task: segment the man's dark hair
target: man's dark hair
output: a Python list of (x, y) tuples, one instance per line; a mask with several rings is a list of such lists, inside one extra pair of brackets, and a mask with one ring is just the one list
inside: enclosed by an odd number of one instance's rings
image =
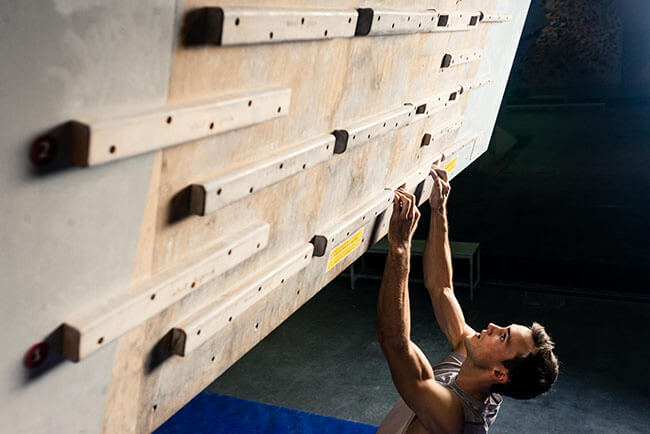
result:
[(554, 344), (544, 327), (535, 322), (531, 327), (532, 335), (536, 351), (501, 362), (508, 370), (509, 381), (504, 384), (493, 384), (490, 389), (492, 393), (497, 393), (519, 399), (530, 399), (548, 391), (557, 379), (559, 371), (558, 361), (553, 352)]

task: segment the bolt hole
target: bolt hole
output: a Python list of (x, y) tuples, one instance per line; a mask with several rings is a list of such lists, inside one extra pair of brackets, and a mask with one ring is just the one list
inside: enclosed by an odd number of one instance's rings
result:
[(407, 16), (407, 21), (410, 22), (410, 18), (411, 20), (410, 15), (408, 18)]
[(351, 23), (352, 22), (352, 18), (348, 18), (348, 23)]
[(116, 147), (117, 146), (114, 145), (110, 146), (109, 151), (112, 155), (113, 154), (116, 152)]
[(217, 191), (217, 195), (221, 195), (222, 190), (220, 187)]
[(155, 404), (154, 406), (153, 404), (152, 410), (155, 411), (157, 410), (157, 404)]
[(326, 150), (329, 149), (329, 145), (326, 145)]
[(303, 164), (302, 167), (302, 169), (305, 169), (306, 168), (306, 164)]
[(391, 27), (392, 28), (394, 29), (395, 28), (395, 24), (393, 23)]
[(253, 103), (253, 101), (251, 100), (248, 101), (248, 106), (251, 107)]
[(308, 256), (306, 255), (305, 254), (304, 259), (307, 259)]
[(231, 248), (228, 252), (228, 255), (231, 255), (232, 254), (232, 250)]
[(254, 188), (252, 186), (249, 190), (249, 193), (253, 193)]
[(281, 279), (281, 283), (282, 285), (285, 281), (285, 279)]
[(297, 290), (297, 295), (301, 294), (300, 293), (300, 290)]
[(280, 105), (277, 110), (278, 113), (280, 113), (282, 108), (281, 107)]
[(364, 216), (363, 215), (362, 220), (365, 220), (366, 217)]
[(371, 137), (371, 136), (369, 133), (367, 137), (368, 137), (369, 140)]
[(356, 135), (353, 135), (353, 140), (356, 140)]
[(381, 17), (382, 16), (378, 16), (377, 19), (377, 21), (380, 21)]
[(171, 124), (172, 122), (172, 117), (170, 116), (168, 116), (166, 120), (167, 124)]
[(211, 358), (211, 362), (214, 362), (215, 361), (215, 357), (213, 355)]
[(328, 30), (325, 30), (324, 33), (325, 38), (328, 34)]
[(258, 292), (261, 292), (262, 288), (262, 286), (258, 287)]
[(269, 37), (271, 39), (273, 39), (274, 34), (272, 33), (274, 32), (270, 32)]
[(301, 24), (304, 24), (305, 22), (305, 18), (303, 18), (305, 17), (301, 18)]
[(237, 27), (240, 23), (240, 19), (238, 18), (236, 18), (235, 23), (235, 24)]
[(395, 127), (398, 127), (398, 122), (396, 122), (395, 125)]
[(150, 297), (151, 300), (154, 300), (156, 296), (155, 292), (154, 295), (153, 293)]
[(256, 330), (258, 328), (259, 326), (259, 325), (257, 322), (255, 325)]
[(196, 284), (196, 283), (194, 280), (191, 284), (191, 288), (195, 288)]
[(261, 244), (259, 243), (258, 242), (256, 247), (259, 248), (260, 248)]
[(386, 122), (384, 122), (383, 125), (383, 127), (386, 127)]
[(349, 236), (350, 234), (351, 233), (347, 232), (346, 236)]
[(209, 126), (209, 128), (211, 131), (214, 127), (214, 122), (211, 122)]
[(228, 320), (230, 322), (231, 322), (233, 318), (231, 315)]
[(283, 167), (283, 163), (281, 163), (279, 167), (281, 170)]
[(104, 337), (100, 337), (98, 340), (98, 344), (102, 344), (104, 340)]
[(200, 335), (201, 331), (200, 329), (198, 330), (197, 330), (196, 334), (199, 335)]

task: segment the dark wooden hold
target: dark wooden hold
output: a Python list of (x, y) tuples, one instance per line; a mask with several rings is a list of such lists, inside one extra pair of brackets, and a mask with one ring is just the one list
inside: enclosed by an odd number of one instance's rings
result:
[(222, 8), (214, 7), (204, 7), (191, 10), (186, 13), (181, 33), (183, 36), (182, 41), (185, 46), (221, 45), (224, 21), (224, 13)]
[(340, 154), (346, 151), (349, 137), (348, 131), (344, 130), (336, 130), (331, 133), (336, 137), (334, 148), (334, 154)]
[(445, 54), (443, 57), (441, 65), (441, 68), (446, 68), (450, 66), (451, 64), (452, 57), (451, 54)]
[(431, 144), (432, 138), (431, 134), (427, 133), (425, 134), (424, 135), (422, 139), (421, 146), (421, 147), (428, 146)]
[(437, 26), (440, 27), (445, 27), (448, 25), (449, 19), (449, 15), (440, 15), (438, 21)]
[(310, 242), (314, 245), (313, 254), (314, 257), (321, 257), (325, 254), (327, 247), (327, 237), (320, 235), (315, 235)]
[(355, 36), (367, 36), (370, 32), (372, 24), (374, 17), (374, 13), (373, 9), (369, 8), (357, 8), (358, 14), (357, 25), (355, 31)]

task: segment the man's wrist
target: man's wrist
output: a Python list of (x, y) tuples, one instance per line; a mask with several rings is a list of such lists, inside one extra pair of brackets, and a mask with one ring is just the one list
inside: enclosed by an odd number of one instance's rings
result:
[(410, 252), (411, 245), (410, 241), (404, 242), (390, 242), (389, 240), (389, 251), (398, 254), (403, 254), (406, 252)]

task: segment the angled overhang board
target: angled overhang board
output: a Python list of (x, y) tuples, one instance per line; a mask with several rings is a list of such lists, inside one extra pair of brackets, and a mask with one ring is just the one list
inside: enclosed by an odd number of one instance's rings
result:
[[(33, 35), (60, 39), (69, 30), (84, 37), (74, 38), (76, 71), (62, 71), (63, 48), (54, 55), (30, 45), (7, 65), (38, 61), (32, 68), (2, 68), (24, 78), (9, 80), (16, 89), (34, 89), (35, 97), (10, 90), (10, 119), (21, 128), (15, 137), (0, 132), (11, 150), (5, 160), (11, 168), (24, 166), (13, 157), (41, 132), (72, 119), (79, 119), (90, 133), (90, 146), (82, 145), (77, 164), (97, 167), (26, 179), (21, 171), (9, 170), (21, 215), (57, 217), (26, 240), (12, 234), (31, 232), (17, 217), (4, 229), (18, 258), (44, 270), (43, 277), (28, 276), (23, 267), (10, 282), (12, 287), (29, 286), (14, 306), (39, 306), (13, 316), (20, 328), (3, 347), (25, 349), (64, 323), (68, 339), (65, 354), (79, 363), (65, 361), (30, 384), (32, 392), (3, 380), (20, 393), (6, 399), (17, 416), (5, 423), (26, 432), (25, 419), (42, 432), (53, 425), (57, 432), (151, 432), (300, 307), (387, 231), (391, 190), (403, 184), (423, 202), (431, 189), (430, 163), (443, 158), (454, 177), (484, 151), (491, 133), (528, 6), (523, 0), (443, 0), (405, 5), (397, 0), (363, 2), (314, 0), (282, 3), (264, 0), (228, 1), (188, 0), (157, 18), (137, 25), (132, 18), (146, 16), (155, 2), (96, 10), (92, 28), (118, 22), (107, 33), (128, 37), (97, 40), (60, 14), (78, 15), (74, 5), (60, 6), (50, 26), (35, 28), (25, 24), (38, 10), (18, 11), (20, 26), (12, 26), (5, 39), (16, 43), (33, 41)], [(218, 272), (206, 268), (200, 284), (182, 272), (202, 265), (191, 258), (253, 222), (266, 222), (265, 240), (246, 259)], [(208, 7), (241, 12), (225, 21), (223, 35), (195, 46), (183, 40), (183, 27), (190, 12)], [(242, 95), (239, 102), (220, 111), (232, 124), (201, 115), (183, 122), (186, 111), (230, 95)], [(268, 98), (268, 112), (248, 119), (245, 94), (265, 89), (284, 89)], [(383, 18), (363, 36), (358, 34), (360, 10), (366, 8)], [(321, 255), (289, 262), (292, 252), (316, 250), (318, 235), (330, 240)], [(481, 59), (465, 59), (441, 68), (444, 55), (482, 49)], [(66, 409), (66, 395), (88, 397), (88, 414)], [(272, 284), (266, 294), (249, 293), (240, 285), (267, 277)], [(166, 282), (179, 281), (180, 292), (158, 286), (153, 301), (150, 283), (170, 273)], [(183, 348), (168, 345), (181, 328), (189, 332)], [(278, 285), (274, 276), (286, 265), (294, 275)], [(258, 12), (281, 8), (304, 10), (304, 15), (284, 10), (272, 17)], [(34, 245), (43, 245), (43, 257), (25, 259)], [(222, 314), (227, 307), (237, 312), (224, 328)], [(5, 369), (14, 378), (25, 377), (13, 364)], [(130, 118), (137, 126), (123, 142)], [(11, 271), (15, 264), (9, 258), (1, 264)], [(23, 315), (36, 318), (32, 325), (19, 318)], [(44, 410), (34, 417), (32, 402)], [(211, 23), (205, 17), (198, 35)], [(45, 406), (40, 396), (53, 397)]]

